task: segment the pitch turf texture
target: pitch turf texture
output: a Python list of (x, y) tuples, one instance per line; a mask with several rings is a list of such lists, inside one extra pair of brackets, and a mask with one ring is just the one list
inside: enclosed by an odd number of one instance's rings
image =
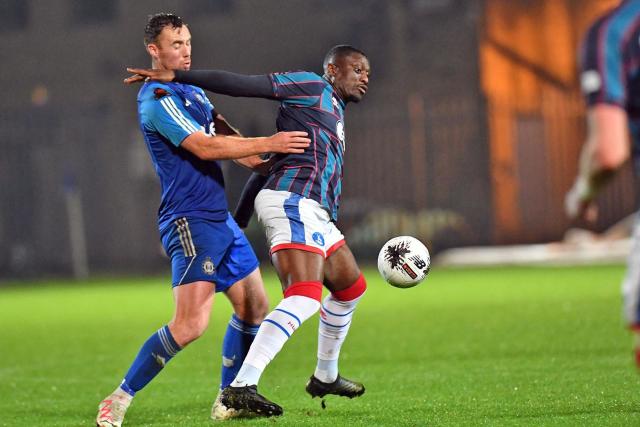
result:
[[(632, 363), (630, 338), (621, 322), (619, 284), (624, 270), (622, 266), (568, 268), (508, 268), (456, 270), (434, 269), (426, 282), (410, 290), (395, 289), (383, 283), (374, 270), (365, 271), (370, 287), (359, 307), (342, 356), (341, 371), (346, 376), (363, 381), (367, 389), (363, 397), (352, 400), (328, 396), (325, 409), (306, 395), (303, 388), (315, 364), (317, 319), (310, 319), (295, 335), (265, 373), (259, 390), (285, 408), (285, 415), (277, 420), (263, 419), (227, 422), (232, 426), (479, 426), (640, 426), (640, 378)], [(166, 278), (135, 280), (94, 280), (84, 284), (12, 284), (0, 288), (0, 426), (92, 426), (98, 402), (116, 386), (144, 340), (171, 316), (172, 304)], [(177, 356), (157, 378), (137, 396), (127, 415), (125, 426), (210, 426), (209, 413), (219, 375), (221, 339), (231, 310), (225, 298), (218, 295), (208, 333)], [(266, 280), (272, 306), (281, 297), (274, 275), (267, 271)]]

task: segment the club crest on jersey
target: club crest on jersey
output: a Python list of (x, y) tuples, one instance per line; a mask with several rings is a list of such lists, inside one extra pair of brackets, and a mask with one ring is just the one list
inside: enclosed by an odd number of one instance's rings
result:
[(209, 275), (213, 275), (215, 271), (215, 267), (210, 257), (206, 257), (206, 258), (202, 264), (202, 269), (205, 274)]
[(155, 88), (153, 92), (154, 94), (154, 98), (157, 100), (161, 99), (162, 97), (170, 95), (170, 93), (166, 90), (162, 88)]
[(312, 235), (312, 239), (315, 240), (313, 241), (319, 245), (324, 246), (325, 243), (324, 238), (322, 234), (318, 232), (314, 232)]
[(344, 148), (345, 140), (345, 136), (344, 125), (341, 121), (337, 121), (336, 128), (336, 134), (338, 137)]

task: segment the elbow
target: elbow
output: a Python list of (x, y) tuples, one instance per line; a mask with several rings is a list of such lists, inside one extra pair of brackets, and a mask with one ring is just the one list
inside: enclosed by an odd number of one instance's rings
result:
[(192, 150), (192, 154), (194, 154), (198, 159), (203, 160), (213, 160), (209, 157), (211, 157), (211, 153), (210, 153), (203, 147), (199, 146)]

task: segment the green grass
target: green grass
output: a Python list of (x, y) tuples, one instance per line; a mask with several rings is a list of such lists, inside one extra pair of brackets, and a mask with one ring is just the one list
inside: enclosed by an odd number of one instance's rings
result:
[[(260, 391), (286, 408), (284, 417), (274, 420), (231, 421), (229, 426), (427, 426), (640, 426), (640, 378), (633, 367), (629, 334), (623, 328), (620, 313), (619, 283), (624, 270), (621, 266), (578, 268), (515, 268), (454, 270), (434, 269), (426, 282), (415, 288), (401, 291), (384, 284), (372, 269), (366, 272), (370, 287), (358, 310), (341, 358), (341, 372), (365, 383), (368, 391), (360, 399), (327, 398), (327, 410), (304, 394), (304, 385), (315, 364), (317, 319), (310, 320), (298, 331), (267, 370), (261, 382)], [(171, 317), (172, 301), (166, 278), (135, 280), (96, 280), (83, 284), (48, 283), (42, 286), (18, 284), (0, 289), (0, 426), (92, 426), (98, 402), (116, 386), (144, 340)], [(207, 333), (184, 351), (137, 397), (129, 412), (124, 426), (212, 426), (208, 418), (219, 375), (221, 338), (230, 314), (229, 303), (219, 294)], [(267, 273), (267, 285), (272, 305), (281, 299), (274, 276)]]

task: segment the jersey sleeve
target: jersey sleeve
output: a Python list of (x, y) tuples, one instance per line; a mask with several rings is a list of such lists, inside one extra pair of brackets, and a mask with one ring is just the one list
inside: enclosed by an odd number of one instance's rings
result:
[(155, 88), (152, 96), (141, 101), (141, 111), (143, 124), (155, 130), (170, 141), (174, 146), (179, 146), (183, 140), (191, 134), (202, 130), (200, 126), (184, 107), (182, 102), (179, 97), (169, 90), (164, 88)]
[(623, 32), (620, 27), (611, 23), (609, 19), (603, 18), (595, 23), (588, 32), (583, 42), (581, 54), (581, 69), (580, 84), (588, 106), (600, 103), (612, 104), (624, 107), (627, 101), (627, 89), (626, 74), (624, 69), (623, 46)]
[(319, 99), (328, 83), (321, 77), (314, 73), (301, 71), (299, 72), (273, 73), (269, 75), (273, 87), (274, 97), (279, 100), (288, 103), (300, 105), (314, 105)]

